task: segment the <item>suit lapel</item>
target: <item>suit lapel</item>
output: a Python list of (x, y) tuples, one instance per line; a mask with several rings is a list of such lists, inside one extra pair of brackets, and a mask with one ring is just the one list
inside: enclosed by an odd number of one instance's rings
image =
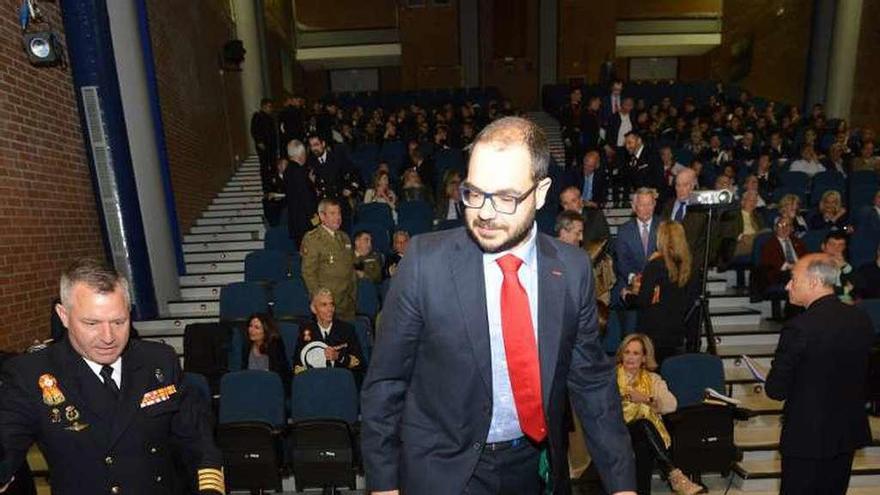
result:
[(453, 280), (467, 332), (474, 354), (474, 359), (487, 390), (492, 394), (492, 380), (491, 359), (487, 359), (491, 354), (485, 291), (485, 282), (482, 253), (472, 241), (468, 239), (465, 230), (461, 229), (456, 248), (452, 250), (448, 264), (452, 270)]
[(563, 264), (557, 255), (557, 251), (549, 239), (539, 233), (537, 237), (538, 315), (538, 330), (539, 355), (543, 401), (546, 410), (548, 405), (559, 354), (564, 306), (565, 288), (565, 272)]
[(112, 425), (110, 440), (111, 446), (116, 442), (132, 420), (134, 414), (140, 407), (140, 402), (143, 394), (147, 388), (150, 376), (150, 370), (143, 366), (140, 353), (136, 341), (130, 341), (128, 350), (123, 354), (122, 365), (122, 380), (121, 397), (117, 407), (117, 412)]

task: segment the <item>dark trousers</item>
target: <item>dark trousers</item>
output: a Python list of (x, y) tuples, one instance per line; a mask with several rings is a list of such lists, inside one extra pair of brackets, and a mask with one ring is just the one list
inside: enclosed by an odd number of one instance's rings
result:
[(261, 177), (264, 191), (267, 190), (269, 179), (276, 170), (275, 162), (276, 158), (276, 155), (274, 143), (266, 143), (264, 149), (256, 149), (259, 161)]
[(810, 459), (782, 456), (782, 476), (781, 495), (843, 495), (847, 492), (851, 471), (854, 453), (850, 452), (825, 459)]
[(671, 459), (659, 433), (651, 422), (645, 419), (640, 419), (627, 424), (629, 430), (636, 461), (636, 471), (637, 491), (638, 495), (651, 495), (651, 478), (656, 464), (658, 464), (665, 476), (673, 469)]
[(540, 449), (528, 441), (524, 440), (517, 445), (503, 450), (493, 451), (485, 449), (481, 454), (474, 472), (465, 487), (464, 494), (471, 495), (540, 495), (542, 486), (538, 470)]

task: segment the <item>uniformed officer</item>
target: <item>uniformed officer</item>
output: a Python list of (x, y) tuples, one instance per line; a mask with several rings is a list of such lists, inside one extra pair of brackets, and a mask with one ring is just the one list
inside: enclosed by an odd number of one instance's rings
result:
[(337, 314), (340, 319), (352, 322), (355, 318), (356, 302), (356, 276), (354, 266), (354, 255), (350, 239), (347, 234), (339, 230), (342, 220), (340, 205), (335, 199), (323, 199), (317, 207), (321, 225), (305, 234), (301, 247), (302, 261), (302, 277), (312, 298), (320, 288), (327, 288), (335, 295)]
[[(176, 353), (168, 345), (130, 339), (130, 308), (129, 283), (117, 271), (95, 260), (83, 259), (72, 264), (61, 277), (60, 290), (61, 303), (55, 309), (68, 331), (67, 338), (40, 351), (15, 358), (4, 365), (0, 395), (0, 442), (5, 453), (0, 461), (0, 493), (13, 483), (12, 473), (22, 464), (31, 445), (37, 441), (48, 463), (53, 494), (176, 494), (189, 492), (189, 484), (197, 485), (200, 494), (224, 494), (223, 457), (212, 441), (209, 404), (184, 385)], [(187, 460), (185, 467), (174, 464), (175, 457)], [(185, 469), (187, 479), (177, 475)]]
[(310, 308), (315, 317), (315, 321), (304, 323), (300, 331), (295, 354), (294, 374), (298, 374), (313, 366), (303, 361), (302, 351), (309, 344), (313, 342), (323, 342), (327, 347), (323, 349), (325, 367), (341, 367), (351, 370), (359, 389), (362, 379), (366, 364), (362, 350), (353, 325), (336, 319), (334, 297), (331, 291), (325, 288), (320, 288), (312, 300)]

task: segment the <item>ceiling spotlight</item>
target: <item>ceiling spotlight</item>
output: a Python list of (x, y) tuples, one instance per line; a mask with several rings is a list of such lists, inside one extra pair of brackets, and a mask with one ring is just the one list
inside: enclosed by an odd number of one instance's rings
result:
[(60, 51), (57, 36), (52, 31), (45, 31), (43, 32), (32, 32), (23, 34), (23, 42), (26, 53), (31, 64), (35, 66), (43, 67), (57, 65), (61, 60)]

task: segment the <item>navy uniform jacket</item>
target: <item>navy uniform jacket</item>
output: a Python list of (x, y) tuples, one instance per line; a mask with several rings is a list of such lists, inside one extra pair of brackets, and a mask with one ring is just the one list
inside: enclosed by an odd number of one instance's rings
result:
[(785, 323), (765, 385), (766, 396), (776, 400), (785, 400), (780, 448), (783, 456), (817, 459), (827, 458), (850, 453), (869, 444), (872, 437), (865, 407), (869, 357), (871, 346), (874, 339), (873, 326), (867, 314), (860, 309), (840, 302), (834, 294), (817, 299), (802, 313)]
[[(5, 455), (0, 463), (0, 486), (5, 483), (23, 461), (30, 446), (36, 441), (47, 460), (51, 475), (51, 487), (54, 495), (114, 493), (131, 494), (171, 494), (186, 493), (191, 480), (176, 475), (173, 459), (178, 454), (199, 468), (200, 493), (219, 493), (205, 489), (209, 480), (221, 478), (222, 455), (213, 443), (209, 406), (181, 383), (182, 375), (176, 353), (167, 345), (131, 339), (122, 356), (122, 384), (119, 401), (110, 399), (101, 380), (65, 340), (36, 353), (18, 357), (5, 363), (0, 394), (0, 439)], [(175, 392), (167, 394), (167, 399), (148, 404), (156, 396), (144, 395), (148, 392), (174, 386)], [(55, 382), (54, 395), (51, 389), (44, 386)]]
[(347, 368), (355, 372), (361, 372), (366, 365), (359, 341), (352, 324), (334, 318), (329, 335), (325, 341), (316, 322), (304, 323), (300, 332), (296, 347), (294, 368), (295, 374), (307, 370), (306, 364), (301, 361), (301, 351), (308, 343), (316, 341), (323, 341), (330, 347), (343, 345), (347, 346), (341, 350), (336, 366)]
[[(403, 493), (442, 495), (461, 494), (477, 464), (488, 435), (492, 414), (492, 369), (482, 252), (463, 228), (414, 236), (395, 276), (383, 310), (378, 336), (362, 391), (362, 448), (368, 490), (402, 489)], [(600, 345), (592, 274), (588, 257), (580, 249), (537, 234), (538, 317), (537, 324), (542, 400), (548, 427), (548, 441), (554, 493), (570, 494), (567, 448), (568, 432), (564, 421), (569, 397), (586, 433), (587, 444), (608, 492), (635, 490), (634, 458), (627, 429), (624, 424), (614, 368)]]

